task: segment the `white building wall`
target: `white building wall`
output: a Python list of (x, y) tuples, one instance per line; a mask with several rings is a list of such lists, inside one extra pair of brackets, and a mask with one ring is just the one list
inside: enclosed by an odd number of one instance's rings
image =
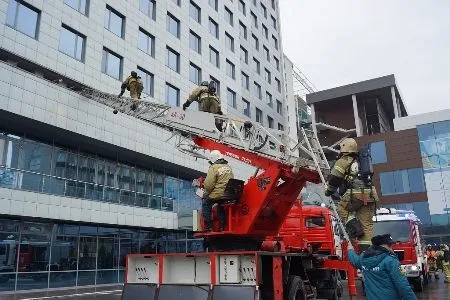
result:
[(399, 118), (394, 119), (394, 127), (396, 131), (404, 130), (414, 128), (418, 125), (450, 120), (450, 109), (443, 110), (415, 115)]
[(287, 114), (288, 134), (292, 139), (297, 140), (297, 126), (296, 122), (297, 118), (297, 110), (296, 112), (297, 107), (295, 98), (294, 87), (293, 68), (293, 64), (291, 60), (285, 55), (283, 55), (284, 72), (285, 82), (285, 100), (287, 108)]

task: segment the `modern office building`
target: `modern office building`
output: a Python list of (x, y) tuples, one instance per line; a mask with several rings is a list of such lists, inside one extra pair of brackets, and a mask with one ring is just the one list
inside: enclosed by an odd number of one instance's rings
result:
[[(119, 283), (123, 280), (125, 254), (172, 251), (194, 251), (201, 248), (201, 242), (193, 238), (189, 231), (179, 229), (191, 227), (192, 210), (200, 205), (191, 188), (191, 180), (206, 171), (207, 164), (177, 151), (169, 132), (124, 114), (113, 115), (109, 108), (83, 97), (74, 90), (88, 86), (106, 92), (119, 94), (121, 83), (133, 69), (143, 78), (145, 100), (180, 106), (195, 86), (203, 80), (215, 80), (218, 84), (224, 113), (251, 119), (273, 128), (284, 128), (285, 122), (284, 84), (278, 1), (172, 0), (161, 1), (151, 0), (122, 1), (104, 0), (0, 0), (0, 261), (5, 262), (0, 268), (0, 291), (9, 291)], [(237, 176), (245, 177), (247, 169), (233, 163)]]

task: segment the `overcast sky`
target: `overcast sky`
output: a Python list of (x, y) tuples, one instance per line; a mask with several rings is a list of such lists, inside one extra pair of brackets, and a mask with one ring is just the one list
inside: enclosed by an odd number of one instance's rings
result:
[(280, 0), (282, 35), (284, 52), (320, 90), (390, 74), (394, 74), (410, 115), (450, 108), (450, 0), (292, 0)]

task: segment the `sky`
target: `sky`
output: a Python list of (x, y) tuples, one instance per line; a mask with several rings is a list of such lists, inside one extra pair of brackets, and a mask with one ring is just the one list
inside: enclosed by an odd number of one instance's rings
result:
[(320, 90), (391, 74), (395, 75), (398, 86), (410, 115), (450, 108), (450, 0), (444, 0), (279, 0), (283, 51), (290, 59), (312, 82)]

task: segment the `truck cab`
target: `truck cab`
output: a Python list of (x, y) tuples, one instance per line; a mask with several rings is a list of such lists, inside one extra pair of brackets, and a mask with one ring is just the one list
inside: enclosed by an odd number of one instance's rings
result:
[(422, 291), (423, 287), (426, 282), (426, 263), (424, 258), (423, 247), (419, 228), (420, 222), (419, 218), (415, 215), (414, 211), (399, 210), (387, 208), (381, 208), (376, 210), (376, 214), (373, 218), (374, 224), (374, 235), (386, 234), (390, 234), (396, 243), (392, 247), (400, 261), (402, 269), (405, 272), (409, 282), (413, 285), (416, 291)]

